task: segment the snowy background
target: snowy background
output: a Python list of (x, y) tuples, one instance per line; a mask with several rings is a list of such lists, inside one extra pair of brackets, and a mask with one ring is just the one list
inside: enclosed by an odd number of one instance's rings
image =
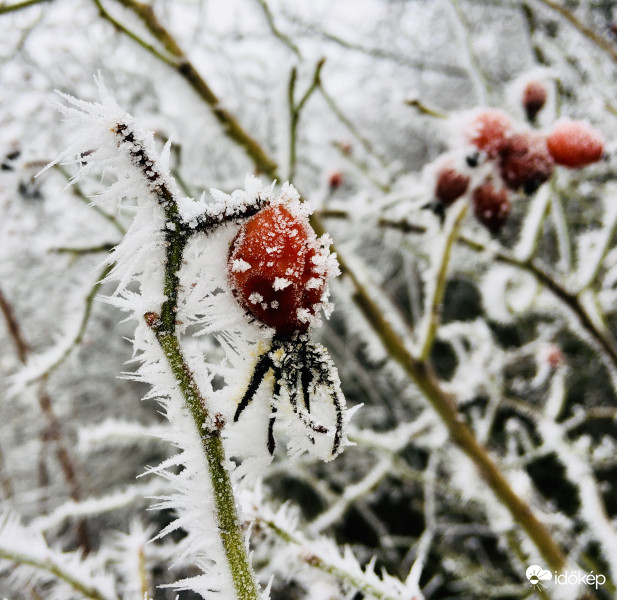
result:
[[(43, 559), (47, 552), (72, 552), (67, 570), (101, 586), (103, 598), (198, 599), (197, 593), (156, 587), (200, 574), (208, 566), (187, 551), (190, 527), (145, 544), (174, 519), (173, 509), (148, 510), (153, 497), (169, 494), (173, 481), (143, 472), (176, 453), (164, 418), (145, 384), (119, 375), (133, 371), (135, 322), (102, 297), (115, 293), (104, 259), (141, 213), (132, 191), (90, 207), (88, 197), (105, 192), (115, 179), (117, 165), (97, 163), (71, 187), (80, 163), (58, 164), (35, 176), (82, 135), (84, 163), (101, 142), (61, 113), (57, 92), (98, 103), (97, 72), (120, 107), (134, 117), (139, 130), (152, 131), (157, 153), (171, 140), (170, 175), (182, 195), (197, 199), (211, 187), (227, 193), (244, 188), (247, 174), (258, 173), (265, 187), (290, 180), (326, 226), (349, 270), (330, 284), (334, 313), (311, 333), (336, 363), (348, 407), (364, 404), (348, 425), (351, 445), (331, 463), (310, 455), (288, 458), (283, 427), (273, 464), (247, 463), (262, 470), (237, 485), (244, 520), (252, 522), (253, 565), (264, 589), (272, 575), (272, 599), (449, 598), (614, 598), (617, 571), (617, 255), (613, 236), (616, 224), (617, 38), (611, 31), (617, 12), (612, 1), (349, 0), (301, 2), (278, 0), (163, 0), (150, 3), (162, 30), (149, 30), (144, 5), (131, 0), (7, 2), (0, 3), (0, 588), (7, 600), (94, 597), (14, 558), (15, 549)], [(549, 97), (535, 127), (544, 132), (561, 116), (590, 121), (606, 138), (605, 160), (581, 170), (556, 169), (551, 181), (530, 197), (512, 192), (512, 215), (496, 237), (455, 204), (444, 223), (422, 207), (433, 198), (434, 172), (424, 168), (447, 150), (462, 146), (461, 112), (484, 105), (504, 109), (520, 129), (526, 128), (519, 90), (529, 78), (543, 81)], [(433, 392), (451, 402), (518, 500), (531, 509), (572, 569), (606, 577), (599, 589), (532, 588), (524, 574), (529, 565), (553, 566), (468, 454), (469, 442), (453, 440), (451, 424), (436, 408)], [(233, 410), (251, 369), (246, 355), (226, 364), (226, 347), (212, 322), (205, 336), (188, 327), (183, 344), (194, 361), (202, 357), (203, 379)], [(402, 362), (357, 299), (359, 286), (413, 358), (427, 351), (432, 393)], [(229, 234), (191, 250), (192, 272), (225, 282), (215, 260), (229, 242)], [(214, 112), (223, 107), (278, 166), (266, 170), (227, 132)], [(260, 341), (260, 328), (241, 329), (253, 345)], [(264, 390), (255, 402), (255, 419), (269, 400)], [(440, 324), (426, 342), (431, 315)], [(242, 443), (230, 435), (230, 452)], [(234, 319), (241, 313), (228, 297)], [(135, 248), (146, 263), (148, 249)], [(185, 299), (188, 316), (195, 298)]]

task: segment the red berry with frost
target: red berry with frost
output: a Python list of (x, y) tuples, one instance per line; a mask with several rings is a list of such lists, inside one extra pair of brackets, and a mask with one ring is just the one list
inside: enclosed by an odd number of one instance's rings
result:
[(333, 191), (339, 188), (343, 183), (344, 179), (343, 175), (340, 171), (336, 171), (330, 175), (329, 180), (329, 188)]
[(506, 188), (497, 188), (490, 182), (486, 182), (473, 191), (472, 198), (474, 209), (474, 213), (479, 222), (487, 228), (491, 233), (496, 234), (501, 228), (507, 219), (511, 209), (511, 205)]
[(440, 203), (445, 207), (450, 206), (467, 191), (470, 180), (469, 176), (452, 168), (447, 167), (440, 170), (437, 175), (435, 190), (435, 196)]
[(523, 92), (522, 102), (527, 118), (530, 122), (534, 121), (537, 115), (544, 106), (547, 99), (547, 91), (545, 85), (539, 81), (530, 81), (527, 84)]
[(522, 133), (513, 135), (505, 141), (499, 152), (499, 164), (501, 176), (509, 189), (517, 190), (523, 188), (526, 193), (530, 194), (534, 192), (551, 177), (554, 169), (554, 160), (549, 152), (545, 138), (537, 134), (531, 133)]
[(228, 258), (228, 277), (233, 294), (247, 312), (261, 322), (274, 329), (279, 336), (288, 337), (297, 332), (306, 332), (314, 318), (326, 286), (327, 272), (323, 259), (323, 249), (305, 215), (295, 213), (283, 204), (274, 204), (263, 209), (244, 224), (232, 242)]
[(509, 116), (504, 112), (498, 109), (485, 109), (476, 113), (465, 129), (465, 133), (470, 143), (479, 149), (484, 151), (491, 157), (495, 156), (506, 139), (510, 134), (512, 130), (512, 122)]
[(571, 168), (581, 168), (601, 160), (604, 150), (604, 139), (601, 133), (584, 121), (562, 120), (555, 124), (547, 139), (548, 148), (556, 163)]

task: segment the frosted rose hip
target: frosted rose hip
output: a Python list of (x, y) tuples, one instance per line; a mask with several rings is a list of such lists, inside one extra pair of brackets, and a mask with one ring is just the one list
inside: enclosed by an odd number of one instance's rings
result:
[(506, 190), (497, 188), (490, 182), (486, 182), (473, 191), (472, 198), (474, 209), (474, 213), (479, 222), (494, 234), (498, 232), (505, 222), (510, 212), (511, 204)]
[(601, 160), (604, 150), (604, 139), (601, 133), (584, 121), (564, 120), (556, 123), (547, 139), (548, 149), (557, 164), (571, 168), (580, 168)]
[(232, 242), (228, 258), (228, 277), (233, 294), (246, 311), (258, 320), (275, 329), (279, 336), (288, 337), (294, 333), (307, 331), (320, 302), (326, 285), (327, 273), (314, 262), (320, 251), (319, 242), (306, 217), (294, 214), (282, 204), (276, 204), (263, 209), (244, 224)]
[(554, 169), (554, 161), (548, 150), (545, 139), (541, 135), (530, 133), (520, 133), (512, 136), (505, 141), (499, 152), (499, 165), (501, 175), (506, 185), (511, 189), (516, 190), (523, 188), (526, 193), (533, 193), (545, 182), (551, 177)]
[(526, 86), (523, 93), (522, 103), (527, 117), (529, 121), (534, 121), (536, 116), (545, 105), (547, 97), (547, 92), (543, 83), (539, 81), (530, 81)]
[(440, 170), (437, 176), (435, 190), (435, 197), (442, 203), (445, 208), (452, 204), (466, 192), (470, 181), (470, 177), (452, 168), (447, 167)]
[(476, 113), (465, 129), (465, 133), (470, 142), (479, 149), (484, 151), (490, 156), (495, 156), (506, 138), (512, 132), (512, 122), (509, 116), (504, 112), (498, 109), (485, 109)]

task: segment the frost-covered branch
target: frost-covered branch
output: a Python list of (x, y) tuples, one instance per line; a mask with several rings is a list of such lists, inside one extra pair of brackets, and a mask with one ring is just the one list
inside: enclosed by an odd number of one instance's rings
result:
[(14, 515), (4, 514), (0, 516), (0, 564), (5, 560), (18, 566), (12, 576), (18, 579), (27, 573), (32, 573), (36, 580), (48, 581), (50, 578), (87, 598), (94, 600), (113, 600), (117, 598), (114, 589), (113, 579), (108, 575), (102, 574), (100, 566), (93, 558), (82, 558), (76, 553), (63, 553), (48, 547), (42, 535), (35, 530), (22, 526)]

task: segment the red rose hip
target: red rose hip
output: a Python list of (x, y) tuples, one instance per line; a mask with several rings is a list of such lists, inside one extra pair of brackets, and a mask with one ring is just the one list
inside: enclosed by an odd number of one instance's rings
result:
[(438, 171), (435, 188), (435, 196), (440, 203), (445, 207), (449, 207), (451, 205), (466, 192), (469, 185), (470, 180), (469, 176), (454, 169), (455, 168), (445, 167)]
[(470, 143), (480, 150), (484, 151), (491, 157), (495, 156), (506, 139), (510, 134), (512, 130), (512, 122), (510, 118), (504, 111), (497, 109), (485, 109), (476, 113), (465, 129), (465, 133)]
[(499, 164), (501, 176), (509, 189), (517, 190), (523, 188), (526, 193), (530, 194), (534, 192), (551, 177), (554, 169), (554, 160), (549, 152), (544, 137), (531, 133), (519, 133), (508, 138), (499, 151)]
[(474, 209), (474, 213), (479, 222), (488, 229), (491, 233), (496, 234), (501, 228), (507, 219), (511, 209), (511, 204), (506, 189), (502, 188), (495, 188), (491, 182), (486, 182), (473, 191), (472, 197)]
[(523, 92), (522, 102), (527, 118), (530, 122), (534, 122), (537, 115), (544, 106), (547, 99), (547, 93), (545, 85), (539, 81), (530, 81), (527, 84)]
[(601, 160), (604, 150), (604, 137), (590, 125), (583, 121), (563, 120), (556, 123), (547, 139), (548, 149), (557, 164), (571, 168), (581, 168)]
[(228, 279), (235, 298), (248, 313), (264, 324), (273, 328), (280, 337), (289, 337), (294, 333), (307, 331), (317, 310), (326, 286), (327, 270), (322, 260), (321, 248), (315, 233), (304, 215), (294, 213), (283, 204), (274, 204), (263, 209), (246, 222), (232, 241), (228, 258)]

